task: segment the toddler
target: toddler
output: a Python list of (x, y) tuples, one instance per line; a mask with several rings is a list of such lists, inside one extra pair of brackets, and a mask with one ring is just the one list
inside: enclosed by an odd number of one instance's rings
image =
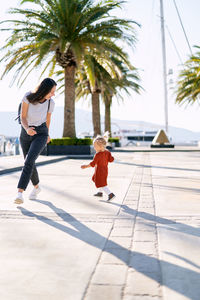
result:
[(96, 153), (93, 160), (90, 164), (86, 165), (82, 165), (81, 168), (84, 169), (90, 167), (95, 167), (95, 171), (93, 176), (92, 179), (98, 189), (98, 192), (93, 196), (102, 197), (103, 195), (103, 190), (108, 196), (107, 202), (115, 198), (115, 196), (110, 190), (107, 185), (108, 167), (108, 162), (112, 162), (115, 160), (114, 159), (111, 154), (106, 148), (106, 144), (108, 139), (108, 136), (106, 132), (104, 136), (98, 136), (94, 139), (93, 143)]

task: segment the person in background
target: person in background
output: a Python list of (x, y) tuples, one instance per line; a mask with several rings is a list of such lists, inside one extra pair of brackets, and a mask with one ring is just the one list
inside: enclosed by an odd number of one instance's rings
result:
[(41, 190), (39, 186), (39, 178), (37, 170), (35, 165), (35, 161), (43, 150), (46, 144), (50, 142), (49, 129), (51, 119), (51, 115), (54, 109), (55, 104), (52, 98), (55, 94), (56, 88), (56, 83), (53, 79), (49, 78), (45, 78), (39, 85), (35, 91), (26, 93), (22, 101), (20, 119), (21, 117), (21, 125), (20, 142), (23, 153), (25, 160), (24, 164), (18, 184), (18, 192), (14, 202), (17, 204), (21, 204), (24, 202), (23, 193), (26, 189), (28, 185), (30, 180), (31, 180), (34, 187), (28, 199), (36, 199), (38, 194)]
[(93, 176), (92, 179), (97, 187), (98, 191), (94, 196), (101, 197), (103, 196), (103, 192), (105, 192), (108, 196), (107, 202), (108, 201), (112, 201), (115, 197), (114, 193), (112, 193), (108, 187), (107, 183), (108, 171), (108, 163), (114, 161), (114, 157), (111, 154), (106, 148), (106, 146), (108, 138), (108, 133), (105, 133), (104, 136), (98, 136), (94, 139), (93, 143), (96, 153), (94, 158), (92, 162), (91, 162), (87, 165), (82, 165), (81, 168), (83, 169), (91, 167), (95, 167), (95, 171)]

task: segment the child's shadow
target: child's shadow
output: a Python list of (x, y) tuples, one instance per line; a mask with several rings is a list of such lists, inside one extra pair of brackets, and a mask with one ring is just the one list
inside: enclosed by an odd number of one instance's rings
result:
[(88, 244), (112, 255), (116, 257), (128, 266), (161, 284), (160, 280), (159, 271), (159, 266), (160, 262), (162, 262), (162, 265), (166, 268), (170, 268), (171, 273), (176, 275), (176, 271), (180, 273), (178, 274), (187, 273), (187, 278), (190, 278), (193, 284), (192, 288), (188, 289), (183, 289), (183, 284), (179, 285), (172, 280), (165, 282), (166, 286), (185, 296), (193, 300), (199, 300), (198, 292), (195, 297), (193, 291), (195, 288), (196, 292), (199, 288), (200, 277), (200, 273), (168, 262), (164, 261), (159, 261), (159, 259), (143, 254), (139, 252), (131, 251), (128, 249), (105, 237), (94, 231), (79, 221), (74, 217), (62, 209), (56, 207), (55, 205), (48, 201), (40, 200), (31, 200), (48, 206), (64, 221), (74, 227), (74, 229), (60, 223), (44, 216), (37, 214), (26, 209), (22, 207), (18, 207), (22, 214), (29, 217), (35, 218), (40, 221), (46, 224), (64, 232)]

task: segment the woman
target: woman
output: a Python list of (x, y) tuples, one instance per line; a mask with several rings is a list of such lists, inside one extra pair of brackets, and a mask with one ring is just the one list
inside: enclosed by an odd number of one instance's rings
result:
[(56, 86), (56, 82), (52, 78), (47, 78), (42, 81), (38, 87), (35, 92), (27, 92), (22, 100), (21, 112), (20, 116), (22, 125), (20, 137), (20, 142), (25, 160), (24, 165), (18, 184), (18, 193), (15, 199), (15, 204), (22, 204), (24, 201), (23, 197), (23, 193), (26, 189), (31, 178), (32, 183), (34, 187), (28, 199), (36, 199), (37, 195), (41, 190), (39, 186), (39, 179), (37, 170), (35, 164), (37, 158), (44, 148), (46, 144), (50, 142), (49, 132), (49, 128), (51, 119), (51, 113), (53, 112), (55, 104), (51, 97), (55, 95)]

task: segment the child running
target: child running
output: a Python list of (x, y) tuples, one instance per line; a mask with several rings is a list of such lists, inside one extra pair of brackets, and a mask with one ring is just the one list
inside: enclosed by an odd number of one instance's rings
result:
[(103, 196), (103, 190), (108, 196), (107, 202), (108, 201), (110, 201), (115, 198), (115, 196), (109, 189), (107, 185), (108, 167), (108, 162), (112, 162), (114, 161), (114, 157), (112, 157), (111, 153), (106, 149), (106, 145), (108, 138), (108, 134), (106, 133), (105, 132), (104, 136), (98, 136), (94, 139), (93, 143), (96, 153), (93, 160), (90, 164), (86, 165), (82, 165), (81, 168), (83, 169), (91, 167), (95, 167), (95, 171), (93, 176), (92, 179), (97, 187), (98, 191), (94, 196), (101, 197)]

